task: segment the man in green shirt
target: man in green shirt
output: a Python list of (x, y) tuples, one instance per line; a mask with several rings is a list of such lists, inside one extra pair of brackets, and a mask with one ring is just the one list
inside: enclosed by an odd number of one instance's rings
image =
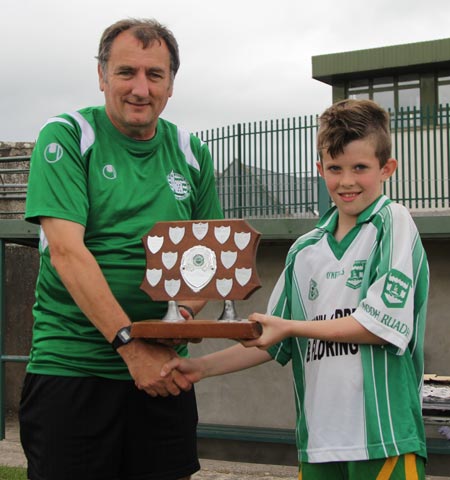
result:
[[(139, 288), (145, 272), (145, 253), (141, 239), (157, 221), (223, 218), (215, 187), (213, 167), (208, 148), (198, 138), (159, 117), (173, 91), (173, 82), (179, 66), (178, 45), (171, 32), (156, 21), (130, 19), (117, 22), (105, 30), (99, 45), (98, 70), (100, 87), (105, 97), (105, 106), (88, 108), (51, 118), (42, 128), (32, 155), (26, 211), (26, 220), (41, 224), (40, 248), (41, 260), (37, 283), (32, 346), (21, 403), (21, 439), (28, 462), (29, 480), (76, 479), (184, 479), (199, 469), (195, 438), (197, 418), (195, 395), (188, 380), (178, 371), (165, 380), (159, 376), (161, 365), (173, 357), (188, 354), (185, 345), (176, 349), (129, 338), (129, 327), (133, 321), (163, 317), (167, 306), (165, 302), (154, 302)], [(203, 306), (203, 302), (191, 302), (180, 312), (189, 319)]]

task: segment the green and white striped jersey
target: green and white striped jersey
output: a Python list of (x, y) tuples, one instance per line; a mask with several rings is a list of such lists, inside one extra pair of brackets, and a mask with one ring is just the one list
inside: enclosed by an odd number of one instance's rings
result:
[(355, 226), (339, 244), (333, 236), (338, 221), (338, 211), (333, 207), (320, 221), (315, 229), (297, 240), (288, 253), (285, 269), (273, 291), (268, 308), (269, 313), (294, 321), (309, 320), (322, 321), (351, 315), (370, 331), (389, 342), (386, 346), (339, 343), (302, 338), (289, 338), (270, 348), (270, 354), (283, 365), (292, 360), (297, 417), (296, 434), (300, 461), (315, 463), (374, 459), (414, 452), (426, 458), (425, 436), (421, 412), (421, 396), (423, 373), (423, 347), (429, 280), (427, 259), (416, 227), (407, 209), (382, 195), (359, 216)]
[[(85, 227), (85, 244), (96, 259), (114, 295), (133, 321), (151, 318), (162, 318), (167, 308), (166, 302), (154, 302), (140, 288), (145, 272), (145, 252), (141, 238), (159, 221), (189, 220), (223, 218), (216, 190), (212, 160), (207, 146), (193, 135), (160, 118), (155, 136), (149, 141), (136, 141), (118, 132), (110, 121), (103, 107), (91, 107), (72, 113), (51, 118), (42, 128), (32, 156), (26, 210), (26, 220), (38, 222), (40, 216), (54, 217), (78, 223)], [(36, 302), (33, 311), (35, 317), (31, 355), (27, 370), (32, 373), (77, 376), (93, 375), (119, 379), (130, 378), (126, 365), (112, 349), (103, 336), (82, 313), (65, 288), (51, 263), (45, 236), (41, 233), (40, 251), (41, 259), (36, 291)], [(187, 349), (183, 346), (178, 352), (185, 354)]]

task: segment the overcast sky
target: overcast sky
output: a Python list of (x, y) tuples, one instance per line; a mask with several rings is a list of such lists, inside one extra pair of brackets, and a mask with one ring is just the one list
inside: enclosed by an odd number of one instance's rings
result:
[(450, 37), (450, 1), (446, 0), (224, 0), (91, 0), (0, 0), (0, 141), (34, 141), (41, 125), (51, 116), (91, 105), (103, 104), (103, 97), (98, 88), (95, 56), (101, 34), (107, 26), (119, 19), (129, 17), (153, 17), (170, 28), (180, 44), (181, 66), (175, 81), (174, 94), (162, 116), (192, 131), (204, 130), (243, 122), (276, 119), (320, 113), (331, 101), (331, 87), (311, 78), (311, 56)]

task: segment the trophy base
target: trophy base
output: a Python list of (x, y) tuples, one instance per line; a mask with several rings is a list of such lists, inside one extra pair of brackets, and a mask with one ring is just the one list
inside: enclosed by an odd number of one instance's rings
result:
[(262, 326), (258, 323), (245, 321), (232, 321), (228, 322), (212, 320), (191, 320), (176, 322), (166, 322), (159, 320), (145, 320), (132, 323), (131, 330), (131, 336), (137, 338), (163, 338), (178, 339), (201, 338), (220, 338), (242, 340), (246, 340), (258, 338), (262, 332)]

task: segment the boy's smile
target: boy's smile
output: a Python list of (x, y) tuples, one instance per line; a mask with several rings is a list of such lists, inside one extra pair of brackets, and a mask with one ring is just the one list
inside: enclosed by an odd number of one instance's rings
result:
[(316, 164), (320, 174), (324, 179), (329, 193), (339, 212), (339, 227), (345, 226), (345, 233), (355, 225), (358, 216), (363, 211), (379, 197), (382, 193), (383, 182), (394, 173), (397, 163), (395, 159), (389, 159), (383, 167), (380, 166), (380, 161), (376, 156), (373, 142), (369, 137), (351, 142), (344, 147), (344, 152), (334, 158), (326, 151), (322, 151), (322, 160)]

